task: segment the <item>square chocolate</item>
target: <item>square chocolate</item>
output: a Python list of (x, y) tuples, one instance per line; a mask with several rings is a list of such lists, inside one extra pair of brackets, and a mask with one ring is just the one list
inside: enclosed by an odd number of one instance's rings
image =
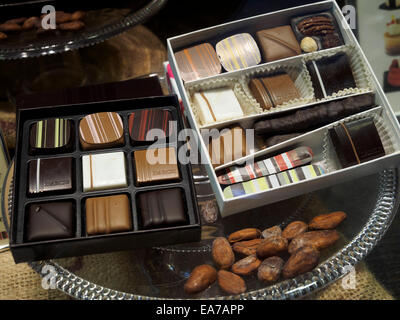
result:
[(27, 210), (25, 236), (26, 241), (37, 241), (61, 239), (74, 237), (76, 229), (76, 223), (74, 206), (72, 201), (64, 201), (60, 202), (56, 202), (38, 203), (29, 205)]
[(140, 150), (134, 152), (134, 161), (136, 173), (136, 181), (138, 185), (160, 182), (171, 182), (180, 179), (180, 176), (175, 148), (171, 147), (163, 148)]
[(40, 158), (29, 162), (29, 183), (28, 194), (37, 194), (46, 192), (65, 191), (71, 191), (73, 187), (73, 158), (69, 157), (64, 157), (60, 158)]
[(141, 222), (141, 226), (146, 229), (181, 225), (187, 223), (187, 216), (181, 189), (177, 188), (168, 189), (146, 192), (140, 193), (138, 197)]
[(120, 195), (115, 195), (111, 196), (90, 198), (86, 200), (86, 231), (88, 235), (107, 234), (118, 232), (132, 231), (132, 222), (130, 204), (128, 196), (124, 194)]
[(177, 65), (179, 69), (181, 77), (185, 81), (191, 81), (215, 75), (221, 73), (221, 65), (216, 53), (214, 49), (211, 44), (207, 43), (203, 43), (180, 51), (175, 53), (175, 57)]
[(72, 121), (67, 119), (57, 118), (42, 120), (35, 123), (31, 126), (30, 133), (30, 148), (32, 152), (46, 152), (53, 151), (59, 153), (67, 151), (72, 149), (73, 142), (72, 135)]
[(123, 188), (127, 186), (126, 165), (125, 156), (124, 152), (114, 152), (112, 153), (108, 153), (84, 155), (82, 158), (83, 178), (83, 191), (85, 192), (99, 190)]
[(130, 136), (132, 143), (154, 142), (153, 141), (169, 137), (172, 132), (172, 125), (173, 125), (171, 112), (169, 110), (161, 109), (147, 109), (143, 110), (134, 111), (129, 117), (129, 130)]
[(124, 131), (122, 119), (118, 113), (112, 112), (101, 112), (99, 113), (91, 114), (84, 117), (80, 122), (79, 129), (81, 146), (85, 150), (91, 150), (96, 149), (116, 147), (124, 144)]

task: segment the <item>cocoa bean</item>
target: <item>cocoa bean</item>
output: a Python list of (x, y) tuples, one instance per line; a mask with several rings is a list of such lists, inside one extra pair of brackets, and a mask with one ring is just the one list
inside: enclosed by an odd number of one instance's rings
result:
[(68, 22), (70, 22), (72, 19), (72, 14), (63, 12), (64, 11), (56, 11), (56, 23), (58, 24), (62, 24)]
[(20, 25), (24, 23), (27, 18), (26, 17), (23, 17), (19, 18), (11, 19), (5, 22), (5, 23), (20, 24)]
[(78, 11), (74, 12), (71, 16), (71, 20), (75, 21), (78, 20), (82, 20), (85, 16), (86, 15), (84, 11)]
[(5, 33), (1, 32), (0, 33), (0, 40), (8, 38), (7, 37), (7, 35)]
[(216, 269), (209, 265), (200, 265), (193, 269), (187, 281), (185, 282), (184, 289), (187, 293), (197, 293), (206, 289), (217, 280), (217, 273)]
[(0, 25), (0, 32), (5, 32), (3, 33), (12, 32), (17, 32), (22, 30), (22, 28), (19, 24), (13, 23), (4, 23)]
[(308, 226), (305, 222), (301, 221), (295, 221), (286, 226), (286, 227), (282, 232), (282, 237), (287, 238), (285, 239), (291, 240), (297, 236), (301, 234), (306, 232), (308, 228)]
[(60, 30), (67, 31), (77, 31), (85, 27), (85, 25), (83, 22), (79, 21), (71, 21), (73, 22), (62, 23), (58, 25), (58, 27)]
[(261, 239), (252, 239), (254, 240), (250, 240), (238, 242), (234, 243), (232, 247), (234, 252), (248, 256), (256, 253), (257, 248), (261, 242), (263, 240)]
[(39, 18), (37, 17), (30, 17), (23, 23), (22, 28), (24, 30), (30, 30), (34, 28), (34, 27), (38, 27), (38, 29), (41, 25), (41, 22)]
[(247, 228), (235, 232), (229, 235), (228, 240), (228, 241), (232, 243), (241, 241), (245, 240), (249, 240), (257, 238), (260, 238), (261, 234), (261, 231), (255, 228)]
[(267, 239), (263, 239), (259, 245), (256, 251), (258, 257), (261, 258), (266, 258), (272, 256), (278, 255), (286, 251), (287, 251), (288, 245), (288, 240), (285, 238), (279, 236), (277, 237), (272, 237)]
[(221, 289), (227, 293), (230, 294), (240, 294), (246, 291), (246, 286), (245, 282), (240, 276), (228, 271), (224, 270), (220, 270), (217, 275), (218, 283)]
[(234, 262), (235, 258), (234, 253), (227, 239), (223, 237), (218, 237), (213, 241), (212, 248), (212, 256), (215, 262), (220, 268), (225, 269), (230, 268)]
[(313, 246), (307, 245), (300, 248), (293, 253), (285, 264), (282, 271), (282, 276), (286, 279), (292, 278), (304, 273), (309, 272), (317, 266), (319, 258), (319, 253), (318, 249)]
[(347, 216), (345, 212), (339, 211), (335, 211), (337, 212), (331, 212), (333, 213), (319, 215), (313, 218), (309, 223), (309, 227), (312, 229), (321, 230), (332, 229), (336, 228), (339, 224), (345, 220)]
[(260, 266), (261, 262), (257, 257), (255, 254), (254, 254), (238, 261), (232, 265), (232, 272), (239, 275), (246, 276), (244, 275), (249, 275), (254, 271)]
[(272, 283), (277, 281), (280, 277), (282, 269), (285, 263), (283, 259), (277, 256), (273, 256), (264, 260), (259, 267), (257, 275), (259, 280), (265, 282)]
[(263, 231), (262, 234), (263, 238), (266, 239), (272, 237), (281, 236), (282, 232), (281, 228), (278, 226), (274, 226), (269, 228), (268, 228)]
[(332, 245), (339, 239), (339, 233), (335, 230), (321, 230), (319, 231), (312, 231), (304, 233), (294, 238), (290, 243), (288, 249), (289, 253), (292, 254), (297, 250), (302, 247), (308, 245), (313, 245), (316, 249), (320, 250), (328, 247)]

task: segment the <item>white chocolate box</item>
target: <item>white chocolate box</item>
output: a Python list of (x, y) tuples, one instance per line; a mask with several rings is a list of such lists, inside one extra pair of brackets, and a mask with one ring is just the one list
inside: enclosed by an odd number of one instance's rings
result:
[[(207, 160), (205, 167), (217, 200), (220, 212), (223, 217), (293, 197), (381, 171), (383, 169), (396, 167), (400, 159), (400, 126), (390, 105), (353, 33), (347, 26), (346, 20), (336, 2), (330, 0), (260, 15), (204, 29), (168, 39), (167, 43), (169, 60), (190, 126), (194, 129), (199, 137), (200, 156)], [(352, 51), (351, 65), (358, 88), (343, 91), (324, 99), (328, 101), (369, 92), (375, 92), (375, 102), (378, 107), (346, 118), (339, 121), (343, 122), (372, 115), (386, 152), (385, 156), (347, 168), (341, 169), (328, 137), (328, 129), (340, 123), (335, 122), (297, 137), (262, 150), (251, 155), (223, 165), (216, 169), (223, 168), (251, 157), (267, 158), (300, 146), (308, 146), (313, 149), (315, 157), (313, 163), (322, 163), (328, 173), (318, 177), (272, 189), (229, 199), (225, 198), (210, 159), (206, 145), (200, 135), (200, 128), (221, 128), (237, 122), (245, 128), (250, 128), (255, 121), (266, 114), (248, 93), (245, 81), (247, 77), (272, 70), (278, 66), (286, 68), (301, 92), (301, 101), (291, 101), (285, 109), (277, 108), (268, 113), (276, 114), (284, 111), (304, 108), (321, 102), (309, 98), (309, 83), (304, 78), (303, 69), (307, 60), (321, 55), (326, 56), (339, 51)], [(259, 30), (289, 24), (292, 17), (321, 12), (330, 11), (337, 20), (345, 45), (340, 47), (328, 49), (271, 62), (235, 71), (222, 73), (218, 75), (185, 83), (181, 79), (174, 55), (176, 51), (201, 43), (210, 41), (218, 35), (227, 36), (242, 32), (254, 33)], [(201, 127), (190, 97), (192, 90), (218, 88), (222, 84), (230, 84), (243, 107), (249, 110), (242, 119), (234, 119)]]

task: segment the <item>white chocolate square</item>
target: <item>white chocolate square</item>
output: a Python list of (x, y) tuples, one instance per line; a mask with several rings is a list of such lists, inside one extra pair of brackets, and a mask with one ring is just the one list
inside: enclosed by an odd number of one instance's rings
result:
[(82, 157), (83, 173), (83, 191), (85, 192), (99, 190), (122, 188), (127, 186), (125, 156), (123, 152), (115, 152), (111, 153), (97, 154), (86, 155)]
[(244, 116), (243, 111), (232, 89), (228, 88), (220, 88), (200, 92), (193, 94), (193, 102), (197, 108), (200, 119), (202, 125), (239, 118)]

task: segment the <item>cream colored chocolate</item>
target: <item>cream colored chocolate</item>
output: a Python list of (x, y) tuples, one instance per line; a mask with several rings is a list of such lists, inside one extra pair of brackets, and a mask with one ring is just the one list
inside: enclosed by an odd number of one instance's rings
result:
[(120, 115), (114, 112), (102, 112), (85, 116), (80, 122), (79, 128), (81, 145), (84, 150), (89, 150), (101, 148), (105, 148), (118, 146), (124, 143), (124, 138), (123, 123)]

